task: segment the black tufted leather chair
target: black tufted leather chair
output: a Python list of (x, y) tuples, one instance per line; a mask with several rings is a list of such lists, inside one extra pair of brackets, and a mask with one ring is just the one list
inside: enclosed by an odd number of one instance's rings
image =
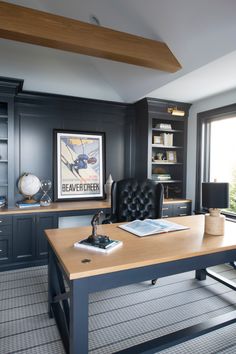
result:
[(162, 216), (163, 192), (163, 188), (162, 184), (153, 181), (149, 179), (142, 181), (132, 178), (129, 179), (125, 179), (117, 182), (113, 182), (111, 196), (111, 222), (117, 222), (130, 221), (138, 219), (142, 220), (148, 218), (161, 218)]
[[(112, 186), (111, 197), (111, 217), (109, 221), (105, 221), (105, 223), (110, 222), (115, 222), (132, 221), (136, 219), (142, 220), (148, 218), (162, 218), (163, 190), (163, 185), (155, 182), (149, 179), (143, 181), (139, 181), (133, 178), (127, 179), (121, 180), (117, 182), (113, 182)], [(156, 284), (157, 279), (152, 279), (152, 285)]]

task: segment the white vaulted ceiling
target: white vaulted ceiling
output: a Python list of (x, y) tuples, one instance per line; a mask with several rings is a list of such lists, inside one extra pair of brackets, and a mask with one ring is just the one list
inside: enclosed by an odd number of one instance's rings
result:
[(24, 86), (25, 90), (50, 92), (76, 96), (124, 102), (133, 102), (145, 96), (193, 102), (201, 98), (231, 89), (236, 87), (236, 0), (118, 0), (32, 0), (17, 0), (8, 2), (88, 22), (93, 14), (98, 18), (102, 26), (165, 42), (182, 65), (182, 69), (174, 74), (91, 57), (8, 40), (0, 39), (0, 76), (20, 78), (25, 80)]

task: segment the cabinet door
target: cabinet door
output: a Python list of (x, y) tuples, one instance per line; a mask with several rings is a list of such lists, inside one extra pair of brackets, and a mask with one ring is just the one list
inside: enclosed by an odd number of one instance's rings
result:
[(10, 261), (11, 257), (11, 236), (7, 237), (0, 237), (0, 264), (4, 263), (8, 263)]
[(48, 243), (45, 236), (44, 231), (45, 229), (49, 229), (56, 228), (57, 226), (57, 218), (56, 214), (49, 214), (45, 215), (38, 215), (36, 218), (36, 257), (39, 258), (46, 258), (48, 255)]
[(34, 259), (35, 255), (35, 217), (31, 215), (23, 215), (19, 216), (14, 216), (13, 219), (13, 257), (14, 261), (25, 261)]

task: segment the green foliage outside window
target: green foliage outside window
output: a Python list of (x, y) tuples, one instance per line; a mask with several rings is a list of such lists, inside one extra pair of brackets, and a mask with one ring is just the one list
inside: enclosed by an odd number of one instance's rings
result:
[(230, 205), (228, 210), (232, 212), (236, 213), (236, 168), (233, 172), (232, 181), (230, 184), (230, 188), (229, 192), (230, 198)]

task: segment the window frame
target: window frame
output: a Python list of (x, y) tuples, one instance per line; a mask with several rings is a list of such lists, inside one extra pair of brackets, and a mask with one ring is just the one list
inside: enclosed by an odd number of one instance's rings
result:
[[(210, 127), (211, 122), (224, 119), (236, 117), (236, 104), (232, 104), (225, 106), (198, 113), (197, 116), (197, 137), (196, 160), (196, 175), (195, 198), (195, 209), (197, 213), (202, 211), (201, 200), (201, 186), (202, 182), (209, 182), (210, 164), (210, 146), (209, 141), (210, 133), (211, 125)], [(225, 214), (231, 216), (229, 217), (236, 217), (236, 215), (234, 216), (230, 212)]]

